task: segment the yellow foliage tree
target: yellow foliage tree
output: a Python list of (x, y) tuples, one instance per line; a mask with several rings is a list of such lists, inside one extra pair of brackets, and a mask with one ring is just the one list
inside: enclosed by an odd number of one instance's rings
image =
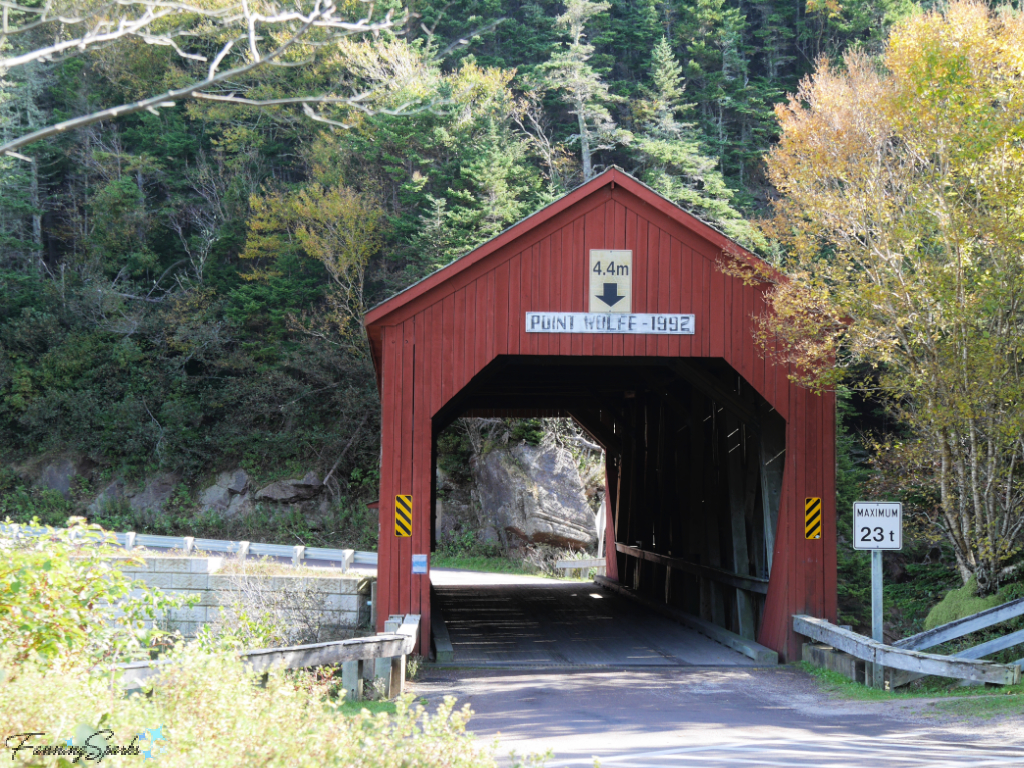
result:
[(323, 264), (333, 281), (333, 291), (329, 294), (334, 320), (341, 331), (347, 332), (353, 322), (359, 327), (366, 309), (363, 292), (366, 268), (371, 258), (382, 246), (381, 230), (385, 215), (383, 208), (373, 200), (344, 187), (325, 189), (316, 183), (296, 193), (292, 202), (293, 211), (300, 223), (296, 230), (297, 239), (306, 253)]
[(782, 194), (767, 230), (787, 247), (781, 264), (789, 281), (771, 281), (767, 294), (772, 311), (761, 320), (761, 344), (799, 368), (802, 381), (813, 388), (833, 385), (848, 362), (868, 363), (877, 371), (870, 383), (912, 431), (917, 446), (930, 452), (937, 504), (920, 510), (951, 544), (964, 582), (975, 575), (981, 592), (990, 592), (1014, 573), (1024, 533), (1024, 311), (1024, 19), (1018, 11), (991, 11), (986, 3), (959, 1), (938, 12), (922, 14), (894, 27), (880, 63), (857, 51), (845, 55), (842, 68), (825, 61), (776, 112), (783, 135), (767, 159), (770, 178)]
[(293, 328), (334, 343), (341, 343), (354, 349), (362, 349), (361, 320), (365, 312), (364, 287), (366, 269), (371, 259), (381, 248), (385, 213), (382, 207), (370, 196), (340, 185), (327, 187), (314, 183), (296, 192), (254, 196), (250, 201), (252, 214), (248, 223), (248, 234), (241, 258), (255, 260), (254, 268), (242, 276), (247, 280), (272, 280), (281, 275), (275, 268), (278, 255), (286, 249), (298, 248), (307, 256), (321, 262), (331, 280), (331, 285), (326, 294), (327, 307), (292, 318)]

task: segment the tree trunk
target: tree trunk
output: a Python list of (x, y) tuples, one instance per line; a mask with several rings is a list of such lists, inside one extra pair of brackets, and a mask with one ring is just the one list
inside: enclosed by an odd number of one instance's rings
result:
[(584, 114), (585, 105), (581, 102), (577, 102), (576, 109), (579, 125), (583, 174), (584, 181), (589, 181), (593, 176), (593, 170), (588, 129)]

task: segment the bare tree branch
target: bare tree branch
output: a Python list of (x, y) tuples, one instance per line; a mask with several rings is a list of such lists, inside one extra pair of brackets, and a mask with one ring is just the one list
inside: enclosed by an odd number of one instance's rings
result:
[[(347, 97), (328, 95), (259, 101), (235, 97), (234, 94), (203, 93), (206, 89), (238, 79), (265, 65), (301, 66), (309, 61), (281, 61), (282, 55), (298, 45), (325, 45), (353, 34), (378, 32), (389, 29), (395, 24), (390, 11), (381, 21), (373, 21), (373, 3), (368, 1), (366, 17), (351, 22), (340, 17), (334, 0), (315, 0), (311, 11), (291, 10), (268, 15), (251, 11), (248, 0), (237, 6), (212, 10), (159, 0), (116, 0), (81, 13), (52, 13), (53, 3), (48, 1), (39, 9), (28, 8), (7, 0), (0, 0), (3, 16), (2, 42), (8, 37), (45, 24), (55, 25), (58, 37), (66, 27), (78, 27), (85, 30), (71, 38), (0, 60), (0, 72), (32, 61), (51, 59), (62, 54), (109, 44), (119, 39), (134, 38), (150, 45), (168, 46), (186, 60), (207, 62), (208, 58), (201, 53), (184, 50), (174, 39), (197, 35), (192, 30), (196, 16), (206, 22), (213, 21), (226, 28), (244, 23), (244, 34), (231, 36), (222, 46), (208, 67), (205, 79), (145, 99), (100, 110), (39, 129), (0, 145), (0, 154), (25, 159), (17, 150), (30, 144), (65, 132), (145, 110), (157, 114), (157, 109), (174, 106), (177, 100), (189, 98), (257, 106), (304, 105), (313, 119), (343, 127), (344, 123), (329, 120), (307, 107), (311, 104), (343, 105), (365, 112), (370, 111), (364, 103), (374, 92), (366, 92)], [(262, 53), (259, 47), (264, 38), (258, 31), (258, 26), (271, 26), (286, 31), (287, 37), (270, 52)], [(10, 11), (36, 18), (13, 29), (7, 22)], [(185, 25), (169, 31), (159, 30), (157, 22), (167, 23), (177, 15), (187, 20)], [(219, 69), (233, 52), (243, 63), (224, 71)], [(329, 40), (306, 40), (311, 30), (327, 30)], [(394, 109), (381, 111), (387, 114), (406, 114), (412, 103)], [(239, 51), (235, 44), (242, 40), (248, 41), (247, 49)]]
[[(467, 35), (453, 42), (437, 54), (436, 58), (441, 61), (460, 47), (468, 45), (473, 38), (481, 35), (494, 29), (506, 20), (506, 17), (501, 17), (474, 30)], [(430, 32), (432, 37), (433, 27)]]

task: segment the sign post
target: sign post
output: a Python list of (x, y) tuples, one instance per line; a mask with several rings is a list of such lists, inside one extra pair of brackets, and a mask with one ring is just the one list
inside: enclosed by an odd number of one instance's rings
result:
[[(871, 550), (872, 612), (872, 639), (877, 642), (884, 642), (883, 627), (883, 591), (882, 552), (886, 550), (898, 551), (902, 549), (902, 504), (898, 502), (854, 502), (854, 550)], [(879, 665), (868, 664), (871, 669), (871, 686), (884, 689), (884, 668)]]

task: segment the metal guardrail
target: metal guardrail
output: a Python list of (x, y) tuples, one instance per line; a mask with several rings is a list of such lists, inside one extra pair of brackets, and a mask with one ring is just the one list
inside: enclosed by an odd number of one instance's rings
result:
[[(134, 538), (134, 544), (130, 543), (126, 544), (126, 548), (131, 549), (141, 546), (146, 547), (154, 547), (172, 549), (186, 550), (186, 542), (184, 537), (174, 537), (158, 535), (140, 534), (136, 534)], [(133, 533), (129, 533), (125, 535), (131, 537)]]
[(598, 575), (605, 576), (606, 561), (604, 557), (599, 558), (569, 559), (557, 561), (554, 569), (563, 571), (563, 576), (568, 577), (573, 570), (579, 571), (581, 578), (585, 577), (590, 568), (597, 568)]
[(834, 625), (826, 620), (804, 615), (793, 615), (793, 629), (797, 633), (826, 644), (853, 657), (887, 668), (920, 675), (934, 675), (980, 683), (990, 683), (1002, 685), (1018, 684), (1021, 680), (1021, 667), (1014, 664), (998, 664), (994, 662), (935, 654), (887, 645)]
[(356, 551), (352, 563), (360, 565), (371, 565), (376, 567), (378, 564), (378, 553), (370, 552)]
[[(347, 570), (354, 564), (376, 567), (377, 563), (377, 552), (359, 552), (349, 549), (337, 549), (269, 544), (187, 537), (178, 537), (117, 531), (114, 535), (119, 545), (129, 551), (139, 547), (180, 550), (186, 553), (200, 552), (221, 553), (245, 557), (250, 555), (260, 557), (266, 556), (288, 558), (295, 566), (306, 560), (323, 561), (336, 564), (343, 570)], [(52, 529), (15, 524), (0, 524), (0, 538), (15, 538), (44, 536)]]

